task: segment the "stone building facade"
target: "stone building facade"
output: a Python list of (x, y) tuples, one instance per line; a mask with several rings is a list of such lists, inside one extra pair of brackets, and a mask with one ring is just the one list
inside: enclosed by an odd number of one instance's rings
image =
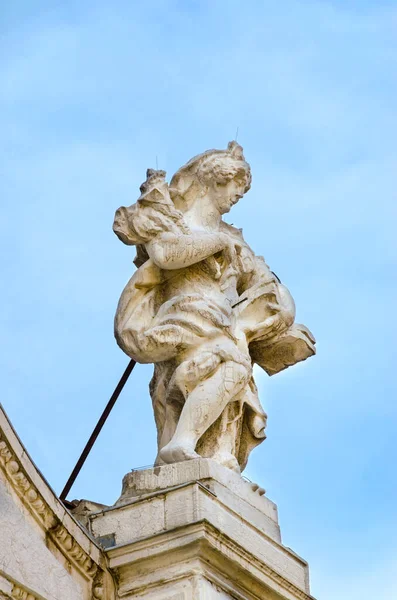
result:
[(120, 598), (131, 600), (313, 600), (310, 595), (307, 563), (282, 544), (276, 506), (264, 494), (264, 490), (214, 461), (202, 458), (130, 473), (124, 477), (122, 495), (114, 506), (107, 507), (88, 501), (80, 501), (72, 511), (65, 508), (33, 463), (4, 413), (0, 409), (0, 600), (113, 600)]
[(0, 406), (0, 600), (102, 600), (115, 598), (115, 589), (112, 575), (107, 567), (107, 558), (100, 547), (84, 528), (61, 503), (30, 458)]

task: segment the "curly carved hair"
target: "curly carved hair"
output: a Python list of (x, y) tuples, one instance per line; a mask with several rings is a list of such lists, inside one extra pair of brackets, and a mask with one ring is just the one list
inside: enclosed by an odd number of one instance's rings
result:
[(244, 185), (244, 194), (250, 189), (251, 181), (251, 171), (249, 165), (243, 160), (234, 158), (233, 156), (219, 156), (215, 155), (204, 160), (199, 166), (197, 172), (197, 177), (202, 184), (209, 185), (213, 180), (220, 185), (225, 185), (231, 181), (234, 180)]
[(244, 185), (244, 193), (250, 189), (251, 181), (251, 172), (249, 164), (245, 161), (242, 149), (236, 142), (229, 142), (227, 150), (210, 150), (193, 158), (185, 165), (175, 173), (170, 183), (170, 194), (174, 202), (178, 208), (197, 199), (202, 194), (203, 188), (207, 187), (214, 182), (220, 185), (225, 185), (231, 181), (235, 180)]

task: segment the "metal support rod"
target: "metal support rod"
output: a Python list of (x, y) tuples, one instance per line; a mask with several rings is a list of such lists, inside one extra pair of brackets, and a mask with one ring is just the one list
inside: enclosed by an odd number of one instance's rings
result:
[(70, 504), (65, 500), (89, 454), (99, 434), (111, 411), (131, 373), (136, 363), (135, 360), (131, 359), (103, 412), (98, 422), (80, 456), (65, 486), (60, 495), (60, 500), (65, 503)]

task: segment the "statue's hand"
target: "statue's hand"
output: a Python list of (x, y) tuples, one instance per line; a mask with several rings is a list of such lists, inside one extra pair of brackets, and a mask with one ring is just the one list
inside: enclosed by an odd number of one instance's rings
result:
[(267, 318), (263, 321), (252, 327), (247, 331), (247, 337), (250, 342), (260, 339), (261, 340), (266, 340), (271, 338), (279, 333), (284, 330), (287, 326), (284, 319), (281, 311)]
[(226, 261), (230, 264), (236, 263), (237, 259), (237, 253), (241, 251), (241, 243), (237, 240), (233, 239), (230, 235), (224, 233), (220, 233), (219, 235), (222, 242), (224, 246), (224, 250), (223, 250)]
[(222, 233), (222, 240), (224, 244), (224, 248), (223, 252), (224, 260), (223, 272), (220, 278), (221, 289), (224, 290), (230, 285), (230, 281), (234, 279), (238, 274), (238, 255), (241, 251), (241, 244), (230, 236)]

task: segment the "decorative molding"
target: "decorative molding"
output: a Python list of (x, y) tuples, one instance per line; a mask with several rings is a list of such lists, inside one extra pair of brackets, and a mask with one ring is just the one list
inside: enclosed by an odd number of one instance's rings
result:
[(249, 564), (254, 564), (259, 571), (261, 571), (283, 588), (294, 594), (297, 599), (302, 600), (313, 600), (313, 597), (297, 586), (285, 577), (276, 571), (267, 564), (248, 552), (227, 535), (220, 531), (205, 519), (201, 521), (203, 529), (208, 535), (210, 547), (221, 550), (224, 555), (229, 557), (232, 555), (236, 555), (245, 560)]
[(21, 499), (26, 504), (37, 520), (43, 524), (46, 529), (56, 526), (57, 520), (53, 512), (35, 488), (24, 472), (17, 458), (7, 443), (4, 433), (0, 429), (0, 465), (3, 469), (9, 481)]
[[(47, 534), (65, 557), (91, 580), (101, 570), (94, 561), (75, 540), (40, 494), (23, 469), (17, 457), (8, 444), (4, 433), (0, 428), (0, 466), (5, 473), (7, 479), (28, 509), (45, 529)], [(16, 588), (14, 597), (19, 600), (33, 600), (33, 596), (24, 596), (23, 588)]]
[(0, 577), (0, 600), (38, 600), (38, 597), (19, 584), (14, 581), (1, 570)]
[(77, 565), (88, 577), (93, 578), (97, 571), (98, 567), (97, 565), (75, 540), (73, 537), (61, 523), (57, 521), (56, 525), (48, 531), (52, 539), (63, 553)]
[(104, 600), (104, 585), (105, 587), (104, 580), (104, 573), (102, 570), (98, 570), (94, 578), (92, 588), (92, 596), (93, 600)]
[[(217, 580), (214, 573), (222, 573), (227, 580), (236, 562), (242, 570), (255, 579), (263, 584), (263, 580), (257, 576), (255, 572), (264, 576), (284, 590), (289, 592), (297, 600), (315, 600), (310, 594), (293, 583), (266, 563), (245, 549), (207, 520), (203, 519), (190, 524), (127, 544), (107, 550), (110, 561), (110, 566), (117, 574), (122, 569), (136, 563), (142, 564), (145, 559), (155, 560), (162, 556), (169, 556), (187, 546), (191, 549), (186, 551), (186, 555), (201, 559), (208, 570), (206, 578), (222, 586), (224, 579)], [(133, 587), (118, 588), (118, 593), (122, 597), (132, 593), (138, 595), (148, 588), (147, 581), (140, 588), (138, 576)], [(156, 562), (156, 568), (159, 573), (163, 566)], [(190, 571), (185, 571), (183, 576), (187, 577)], [(153, 586), (158, 584), (153, 581)]]
[(12, 599), (19, 600), (38, 600), (36, 596), (29, 592), (25, 589), (21, 587), (14, 583), (11, 594)]

